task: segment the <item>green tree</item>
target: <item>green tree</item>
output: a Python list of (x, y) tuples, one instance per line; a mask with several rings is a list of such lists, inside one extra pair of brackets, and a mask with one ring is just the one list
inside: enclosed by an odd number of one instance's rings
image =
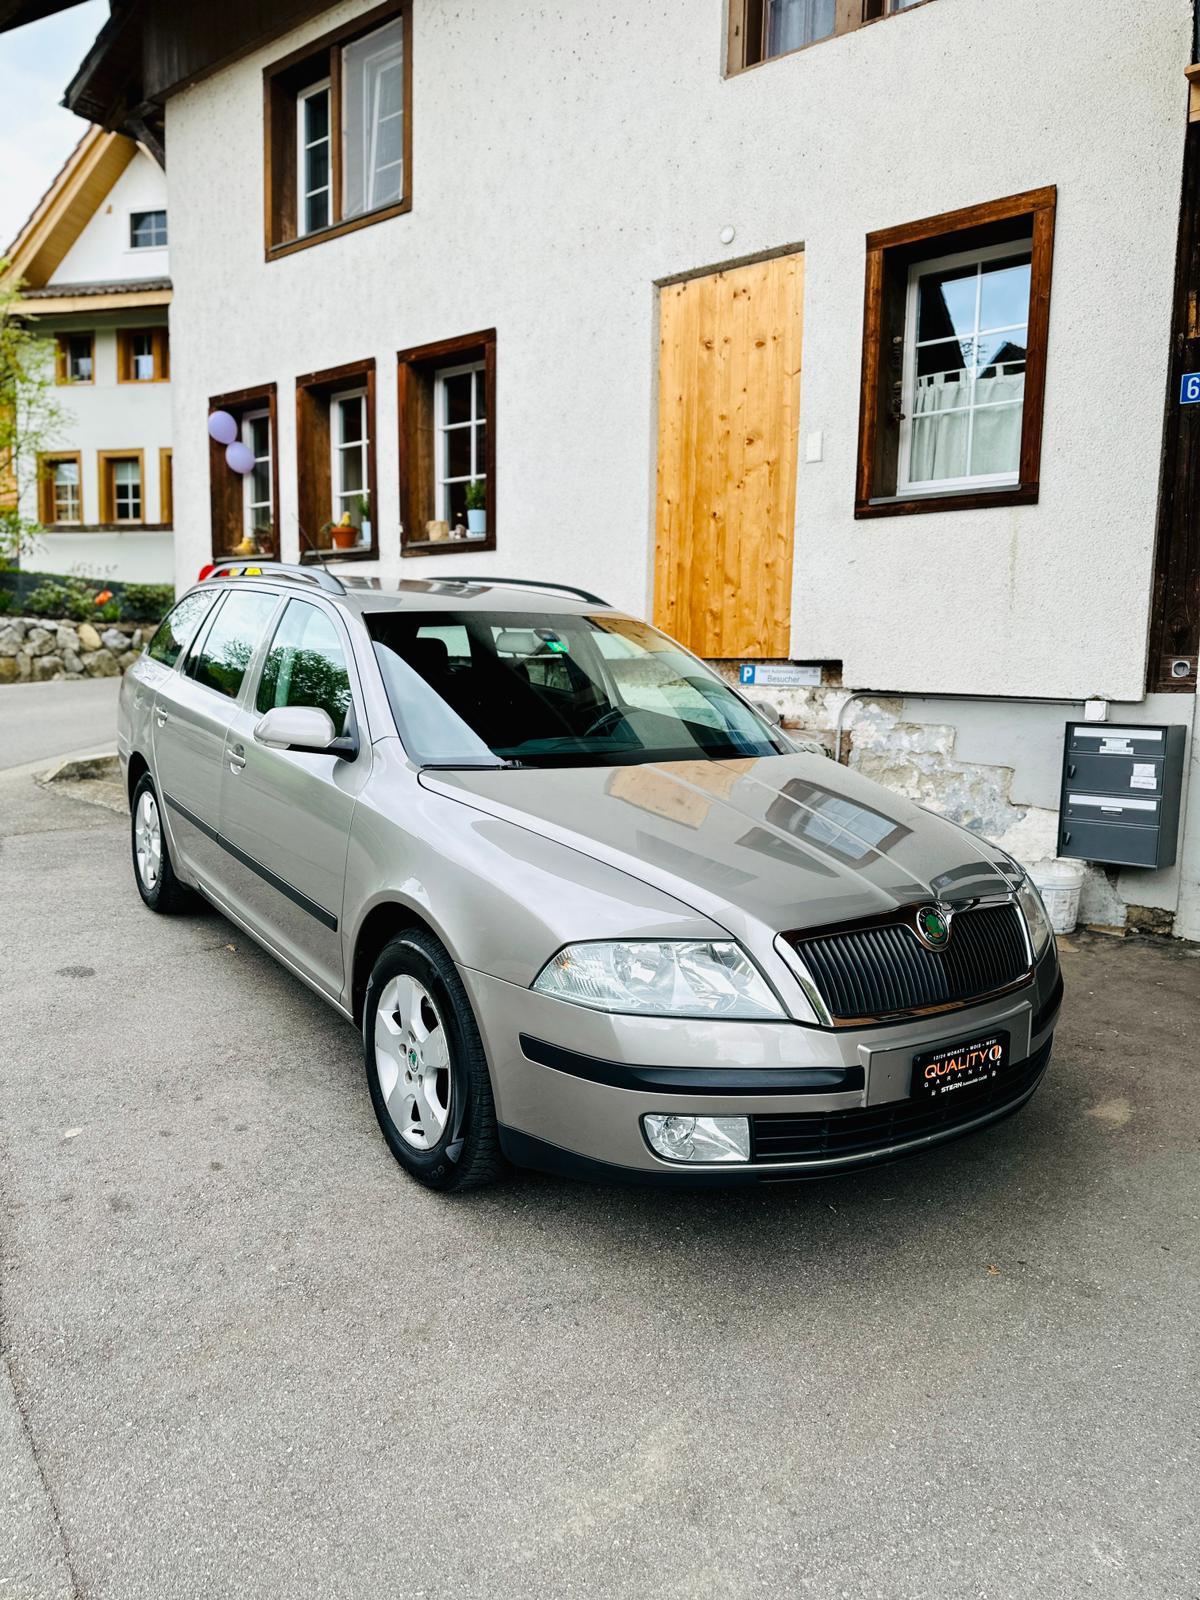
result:
[(55, 393), (53, 342), (38, 334), (21, 312), (20, 288), (8, 272), (7, 262), (0, 258), (0, 565), (14, 561), (38, 531), (39, 523), (23, 514), (25, 509), (37, 503), (38, 455), (55, 444), (65, 417)]

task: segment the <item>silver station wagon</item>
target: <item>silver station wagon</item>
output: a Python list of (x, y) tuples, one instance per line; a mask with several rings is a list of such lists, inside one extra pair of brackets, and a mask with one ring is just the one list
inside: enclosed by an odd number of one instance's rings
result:
[(796, 750), (774, 719), (668, 637), (579, 590), (498, 577), (397, 584), (265, 563), (220, 566), (179, 600), (121, 686), (119, 748), (130, 794), (135, 882), (148, 907), (172, 912), (198, 891), (361, 1030), (368, 1089), (387, 1145), (414, 1178), (443, 1190), (483, 1184), (515, 1164), (602, 1180), (703, 1184), (808, 1178), (918, 1151), (997, 1121), (1026, 1103), (1046, 1071), (1062, 990), (1054, 937), (1039, 897), (1020, 867), (994, 846), (821, 756)]

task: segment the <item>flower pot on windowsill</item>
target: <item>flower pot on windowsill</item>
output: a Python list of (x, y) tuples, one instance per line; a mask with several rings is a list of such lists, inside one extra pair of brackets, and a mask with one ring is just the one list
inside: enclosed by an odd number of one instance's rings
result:
[(485, 537), (487, 530), (487, 514), (486, 509), (468, 509), (466, 513), (468, 532), (471, 537)]
[(359, 530), (351, 525), (349, 526), (337, 525), (330, 531), (334, 548), (340, 550), (349, 550), (355, 548), (359, 542)]

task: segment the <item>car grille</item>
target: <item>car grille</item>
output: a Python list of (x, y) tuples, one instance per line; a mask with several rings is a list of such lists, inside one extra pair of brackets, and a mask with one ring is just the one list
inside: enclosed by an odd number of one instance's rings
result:
[(809, 970), (832, 1017), (841, 1021), (873, 1020), (977, 1000), (1017, 984), (1028, 972), (1029, 958), (1020, 911), (1014, 903), (963, 910), (953, 918), (950, 942), (942, 952), (925, 948), (910, 925), (897, 921), (824, 935), (791, 934), (786, 937)]
[(818, 1113), (757, 1115), (752, 1117), (752, 1161), (760, 1163), (785, 1162), (835, 1162), (944, 1133), (1017, 1102), (1036, 1085), (1048, 1063), (1051, 1046), (1049, 1041), (1033, 1055), (1000, 1078), (947, 1105), (928, 1105), (909, 1099), (858, 1109)]

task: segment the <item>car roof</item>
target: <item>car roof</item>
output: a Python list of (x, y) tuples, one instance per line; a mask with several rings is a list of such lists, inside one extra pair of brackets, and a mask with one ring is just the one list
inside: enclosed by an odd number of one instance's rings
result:
[(319, 594), (358, 615), (394, 611), (502, 611), (559, 615), (587, 615), (614, 607), (586, 591), (536, 580), (438, 577), (392, 581), (375, 577), (351, 576), (314, 567), (292, 567), (266, 562), (215, 571), (195, 585), (201, 589), (231, 586), (267, 586), (280, 593)]

